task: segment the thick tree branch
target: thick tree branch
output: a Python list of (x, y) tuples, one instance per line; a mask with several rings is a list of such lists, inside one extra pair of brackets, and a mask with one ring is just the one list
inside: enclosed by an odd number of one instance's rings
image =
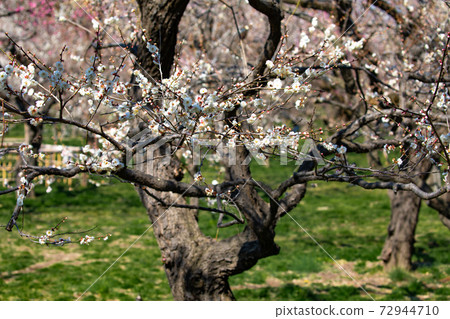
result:
[(408, 80), (417, 80), (423, 83), (438, 83), (436, 82), (445, 83), (450, 83), (450, 78), (445, 77), (439, 78), (434, 78), (423, 76), (424, 75), (410, 73), (408, 76)]
[(279, 43), (281, 39), (281, 22), (283, 18), (282, 12), (280, 9), (278, 1), (254, 0), (249, 0), (249, 4), (258, 11), (267, 16), (269, 21), (270, 29), (269, 35), (264, 45), (263, 51), (261, 53), (254, 69), (252, 73), (252, 78), (256, 78), (259, 76), (263, 75), (264, 71), (266, 67), (266, 61), (272, 59), (276, 52), (278, 48)]
[(289, 193), (287, 193), (285, 197), (279, 201), (279, 206), (280, 210), (278, 212), (279, 217), (283, 216), (297, 206), (297, 204), (304, 198), (307, 189), (306, 184), (301, 184), (297, 185), (294, 185)]
[(330, 12), (334, 9), (334, 5), (333, 1), (325, 0), (283, 0), (283, 3), (294, 5), (296, 5), (299, 3), (300, 6), (304, 8), (308, 8), (318, 10), (327, 11), (325, 12)]
[(154, 78), (168, 78), (174, 61), (175, 51), (175, 47), (177, 43), (178, 25), (190, 0), (173, 0), (169, 1), (165, 0), (156, 1), (137, 0), (139, 7), (141, 16), (142, 26), (147, 32), (147, 39), (150, 40), (158, 46), (160, 54), (160, 66), (154, 64), (151, 56), (148, 51), (146, 44), (142, 41), (137, 48), (137, 55), (142, 67)]
[(448, 193), (443, 196), (438, 198), (434, 198), (428, 201), (427, 200), (428, 207), (429, 206), (437, 211), (438, 211), (441, 222), (448, 228), (450, 229), (450, 200), (449, 193)]
[[(349, 0), (334, 1), (316, 0), (283, 0), (284, 3), (297, 6), (298, 2), (301, 7), (324, 11), (329, 13), (333, 13), (338, 5), (345, 7), (351, 6), (353, 1)], [(403, 13), (398, 11), (396, 8), (384, 0), (369, 0), (368, 3), (369, 5), (373, 5), (384, 11), (396, 21), (396, 23), (402, 27), (402, 33), (406, 36), (410, 34), (413, 24), (406, 20)]]
[[(282, 184), (284, 188), (290, 187), (297, 184), (305, 183), (311, 181), (325, 181), (330, 182), (330, 181), (353, 184), (361, 187), (365, 189), (390, 189), (395, 192), (401, 190), (410, 191), (422, 199), (430, 200), (431, 199), (436, 198), (450, 191), (450, 185), (442, 187), (435, 191), (429, 192), (423, 190), (414, 183), (401, 183), (390, 181), (382, 182), (384, 181), (370, 182), (367, 181), (362, 178), (367, 176), (351, 176), (332, 174), (320, 174), (318, 175), (314, 172), (309, 172), (307, 173), (296, 173)], [(389, 179), (389, 176), (385, 177)]]

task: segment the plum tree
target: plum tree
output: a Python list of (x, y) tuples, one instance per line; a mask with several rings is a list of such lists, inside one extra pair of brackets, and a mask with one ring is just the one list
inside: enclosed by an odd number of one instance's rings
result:
[[(180, 300), (234, 300), (227, 278), (252, 268), (260, 259), (278, 254), (280, 248), (275, 241), (276, 224), (305, 197), (308, 182), (324, 181), (355, 185), (367, 189), (389, 189), (395, 194), (405, 194), (415, 208), (422, 199), (429, 200), (445, 212), (445, 202), (440, 197), (448, 192), (449, 130), (446, 124), (448, 101), (448, 54), (449, 35), (440, 29), (445, 23), (444, 4), (412, 2), (397, 8), (385, 1), (354, 2), (350, 1), (287, 1), (249, 0), (248, 4), (235, 1), (205, 1), (206, 6), (186, 0), (138, 1), (135, 16), (124, 10), (133, 4), (126, 1), (120, 5), (105, 1), (88, 13), (90, 26), (76, 21), (61, 12), (57, 20), (85, 29), (93, 37), (85, 58), (66, 59), (68, 48), (62, 47), (57, 61), (50, 63), (24, 49), (26, 45), (8, 37), (14, 48), (22, 53), (28, 65), (12, 54), (4, 54), (9, 60), (0, 73), (0, 88), (6, 97), (2, 99), (4, 135), (7, 125), (20, 122), (73, 127), (98, 138), (98, 146), (86, 145), (82, 153), (69, 155), (63, 167), (47, 167), (31, 163), (29, 159), (41, 156), (26, 143), (15, 149), (2, 149), (2, 153), (17, 153), (23, 158), (22, 177), (19, 184), (0, 193), (18, 192), (17, 204), (5, 228), (10, 231), (16, 227), (22, 235), (42, 244), (63, 245), (74, 241), (60, 237), (52, 231), (39, 237), (21, 232), (16, 223), (34, 180), (40, 176), (59, 176), (69, 178), (81, 174), (114, 177), (135, 186), (151, 221), (174, 298)], [(297, 167), (288, 178), (275, 187), (252, 176), (251, 162), (261, 163), (270, 159), (295, 162)], [(245, 225), (237, 235), (218, 241), (203, 234), (198, 223), (198, 209), (219, 213), (217, 228)], [(207, 180), (202, 173), (207, 161), (217, 162), (220, 167), (216, 181)], [(430, 174), (431, 166), (443, 174), (438, 187), (431, 188), (422, 177)], [(352, 155), (357, 153), (370, 154), (378, 163), (374, 165), (355, 164)], [(57, 102), (48, 112), (43, 112), (43, 106), (50, 98)], [(26, 106), (22, 109), (6, 98), (14, 97)], [(198, 198), (206, 198), (212, 207), (199, 205)], [(431, 19), (434, 25), (426, 27), (423, 19)], [(88, 235), (79, 243), (89, 243), (93, 238)], [(60, 5), (60, 12), (74, 9)], [(393, 217), (393, 223), (398, 224), (399, 217)], [(296, 6), (285, 7), (286, 2)]]

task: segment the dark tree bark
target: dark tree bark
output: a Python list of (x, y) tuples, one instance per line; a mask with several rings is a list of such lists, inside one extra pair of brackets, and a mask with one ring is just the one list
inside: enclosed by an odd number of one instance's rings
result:
[(146, 31), (146, 37), (159, 47), (161, 71), (156, 67), (150, 54), (148, 54), (147, 48), (145, 42), (138, 46), (137, 54), (141, 66), (153, 77), (157, 79), (161, 79), (161, 72), (163, 78), (169, 78), (174, 59), (178, 30), (178, 25), (190, 0), (137, 0), (140, 9), (142, 26)]
[(410, 270), (412, 266), (411, 260), (414, 250), (414, 236), (419, 214), (421, 203), (421, 199), (409, 192), (403, 191), (399, 191), (395, 193), (392, 191), (388, 191), (391, 202), (391, 218), (388, 230), (388, 235), (380, 257), (383, 261), (386, 269), (401, 268)]
[[(227, 282), (227, 276), (220, 274), (218, 267), (212, 267), (211, 253), (214, 253), (215, 242), (211, 239), (204, 236), (199, 229), (194, 210), (170, 207), (173, 204), (186, 204), (185, 199), (178, 194), (148, 190), (138, 188), (141, 199), (153, 224), (154, 233), (161, 251), (163, 263), (173, 296), (177, 300), (232, 300), (233, 296)], [(158, 170), (158, 175), (166, 179), (174, 179), (179, 162), (173, 158), (168, 161), (153, 161), (153, 170)], [(157, 156), (162, 155), (171, 148), (167, 144), (155, 151)], [(164, 202), (155, 200), (149, 194), (155, 196)]]
[(450, 229), (450, 197), (449, 193), (445, 193), (442, 197), (430, 200), (427, 203), (430, 207), (438, 211), (440, 220), (446, 227)]

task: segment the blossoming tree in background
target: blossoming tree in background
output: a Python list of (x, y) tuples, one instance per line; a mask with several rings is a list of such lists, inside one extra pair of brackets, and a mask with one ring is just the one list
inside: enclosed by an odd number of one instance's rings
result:
[[(83, 29), (90, 42), (84, 47), (86, 57), (80, 58), (61, 42), (56, 61), (46, 62), (38, 46), (29, 54), (27, 44), (8, 35), (8, 40), (17, 54), (5, 52), (7, 62), (0, 73), (3, 135), (8, 126), (18, 122), (72, 127), (97, 139), (97, 145), (86, 145), (81, 153), (68, 155), (63, 167), (48, 167), (29, 161), (41, 155), (27, 143), (16, 149), (2, 149), (2, 153), (18, 153), (23, 160), (22, 177), (18, 186), (3, 190), (0, 194), (18, 192), (17, 204), (5, 229), (13, 230), (35, 180), (41, 176), (59, 176), (69, 178), (82, 174), (117, 178), (135, 186), (151, 220), (174, 298), (182, 300), (233, 300), (228, 278), (252, 268), (260, 259), (278, 254), (279, 248), (274, 239), (277, 223), (305, 197), (308, 182), (325, 181), (354, 185), (367, 189), (387, 189), (392, 191), (394, 208), (398, 194), (420, 206), (420, 199), (429, 200), (439, 207), (444, 222), (448, 216), (445, 198), (449, 189), (447, 181), (449, 130), (447, 124), (449, 34), (443, 32), (448, 13), (445, 3), (433, 0), (427, 5), (413, 1), (283, 1), (249, 0), (248, 4), (238, 1), (206, 1), (192, 4), (187, 0), (138, 1), (135, 9), (132, 2), (62, 3), (52, 5), (54, 23), (70, 24), (76, 29)], [(291, 176), (275, 187), (253, 177), (250, 162), (260, 164), (270, 160), (297, 163)], [(217, 227), (246, 226), (234, 236), (218, 241), (204, 235), (198, 225), (198, 209), (219, 213)], [(23, 234), (42, 244), (63, 245), (73, 240), (57, 236), (59, 224), (40, 237)], [(403, 229), (393, 208), (391, 233), (394, 243), (387, 243), (389, 262)], [(214, 181), (203, 177), (207, 161), (216, 161), (222, 167)], [(353, 162), (352, 153), (365, 153), (371, 156), (371, 164), (364, 166)], [(432, 187), (427, 179), (433, 167), (440, 182)], [(398, 255), (410, 260), (412, 244), (407, 241), (409, 251)], [(211, 206), (199, 206), (199, 198), (206, 198)], [(88, 235), (79, 243), (90, 243), (94, 238)], [(43, 109), (49, 100), (53, 100), (51, 108)], [(414, 234), (415, 223), (408, 228)], [(87, 12), (77, 15), (79, 8)]]

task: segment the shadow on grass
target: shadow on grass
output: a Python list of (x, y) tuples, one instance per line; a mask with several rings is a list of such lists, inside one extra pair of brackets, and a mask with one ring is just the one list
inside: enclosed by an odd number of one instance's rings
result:
[(279, 287), (266, 287), (254, 289), (246, 289), (233, 290), (235, 297), (239, 300), (272, 300), (276, 301), (285, 300), (310, 301), (341, 301), (372, 300), (361, 289), (350, 286), (336, 286), (312, 285), (308, 287), (302, 287), (292, 284), (286, 284)]
[(448, 248), (450, 245), (450, 240), (446, 237), (439, 237), (433, 233), (427, 233), (422, 236), (420, 241), (416, 243), (415, 247), (415, 251), (413, 259), (413, 263), (414, 269), (418, 269), (424, 267), (428, 267), (437, 264), (450, 264), (450, 255), (448, 252)]
[[(262, 300), (283, 301), (281, 300), (300, 301), (368, 301), (372, 300), (362, 289), (351, 286), (330, 286), (319, 284), (314, 284), (307, 287), (302, 287), (292, 284), (286, 284), (279, 287), (271, 287), (235, 289), (233, 291), (237, 300), (249, 300), (251, 301)], [(386, 292), (382, 294), (367, 288), (365, 289), (378, 300), (395, 301), (395, 300), (414, 301), (423, 300), (429, 293), (434, 292), (436, 296), (432, 299), (439, 300), (448, 300), (448, 293), (450, 289), (440, 287), (439, 291), (434, 291), (419, 280), (413, 279), (398, 287), (394, 285), (375, 287), (375, 289), (382, 288)]]

